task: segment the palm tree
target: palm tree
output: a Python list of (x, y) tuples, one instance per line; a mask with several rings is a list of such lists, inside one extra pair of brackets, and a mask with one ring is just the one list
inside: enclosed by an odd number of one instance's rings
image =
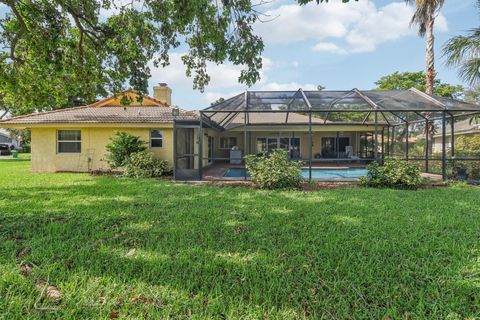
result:
[(436, 73), (434, 65), (434, 39), (433, 30), (435, 19), (445, 0), (405, 0), (407, 4), (415, 4), (416, 7), (415, 12), (411, 20), (411, 25), (417, 25), (419, 29), (419, 35), (423, 37), (426, 35), (426, 93), (433, 94), (434, 78), (435, 80)]
[[(457, 36), (452, 38), (444, 45), (443, 50), (444, 55), (447, 59), (447, 65), (457, 67), (459, 68), (459, 76), (470, 85), (473, 87), (465, 93), (466, 102), (479, 103), (478, 96), (480, 81), (480, 28), (476, 28), (471, 30), (466, 36)], [(478, 123), (480, 119), (480, 115), (475, 115), (469, 120), (471, 125), (473, 122)], [(477, 0), (477, 4), (480, 9), (480, 0)]]
[(447, 65), (457, 67), (459, 68), (459, 76), (469, 84), (472, 86), (478, 86), (480, 82), (480, 27), (472, 30), (465, 36), (457, 36), (450, 39), (444, 46), (443, 51), (447, 59)]

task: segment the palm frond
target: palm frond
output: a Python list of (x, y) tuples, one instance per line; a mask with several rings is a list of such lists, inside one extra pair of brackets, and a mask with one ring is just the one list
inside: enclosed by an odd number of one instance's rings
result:
[(461, 78), (471, 85), (476, 85), (480, 83), (480, 28), (470, 30), (470, 33), (466, 36), (457, 36), (447, 41), (443, 48), (443, 55), (447, 58), (446, 63), (449, 66), (459, 67), (458, 73)]
[(420, 36), (424, 36), (426, 32), (427, 28), (428, 20), (429, 22), (430, 17), (440, 10), (446, 0), (405, 0), (406, 3), (410, 5), (415, 4), (415, 11), (410, 23), (410, 25), (417, 25), (419, 29), (418, 31)]

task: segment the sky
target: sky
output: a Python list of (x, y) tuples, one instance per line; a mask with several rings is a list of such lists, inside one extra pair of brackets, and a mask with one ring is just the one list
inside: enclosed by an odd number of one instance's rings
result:
[[(327, 4), (300, 6), (293, 1), (275, 0), (262, 7), (261, 11), (275, 19), (255, 26), (255, 31), (262, 36), (265, 43), (264, 64), (261, 81), (248, 90), (283, 90), (314, 89), (320, 84), (327, 89), (370, 89), (375, 87), (374, 83), (382, 76), (397, 71), (419, 71), (425, 69), (425, 40), (419, 37), (415, 27), (410, 28), (409, 23), (414, 9), (399, 0), (395, 1), (379, 0), (375, 1), (365, 0), (343, 4), (338, 0), (332, 0)], [(221, 97), (226, 98), (246, 90), (246, 86), (238, 84), (237, 80), (241, 67), (227, 63), (222, 65), (210, 65), (208, 71), (212, 80), (203, 93), (192, 89), (192, 79), (185, 76), (185, 70), (180, 59), (183, 52), (179, 51), (172, 54), (171, 59), (172, 65), (166, 68), (153, 69), (150, 81), (150, 93), (155, 84), (166, 81), (172, 89), (172, 103), (186, 109), (201, 109), (209, 106), (211, 102)], [(455, 69), (445, 67), (445, 61), (441, 55), (441, 47), (452, 36), (464, 34), (470, 29), (478, 26), (479, 18), (475, 0), (447, 0), (436, 21), (435, 34), (436, 66), (439, 80), (453, 84), (462, 84)]]
[[(374, 82), (383, 76), (396, 71), (419, 71), (425, 69), (425, 40), (419, 37), (416, 28), (408, 26), (414, 9), (402, 0), (361, 0), (344, 4), (339, 0), (333, 0), (318, 5), (314, 2), (302, 7), (293, 0), (262, 0), (268, 3), (256, 8), (265, 14), (263, 19), (269, 22), (257, 23), (254, 27), (255, 33), (263, 37), (264, 43), (262, 78), (259, 82), (250, 88), (238, 83), (241, 66), (235, 66), (227, 62), (221, 65), (209, 64), (207, 70), (212, 79), (204, 92), (193, 90), (192, 78), (187, 78), (181, 58), (186, 49), (182, 47), (170, 54), (171, 65), (165, 68), (155, 68), (151, 63), (152, 75), (149, 81), (149, 93), (153, 94), (153, 86), (161, 82), (167, 83), (172, 89), (172, 103), (184, 109), (192, 110), (205, 108), (220, 97), (226, 98), (247, 90), (298, 90), (301, 86), (304, 90), (315, 89), (319, 84), (331, 90), (370, 89), (375, 87)], [(476, 0), (447, 0), (436, 20), (435, 29), (436, 40), (435, 44), (437, 77), (443, 81), (452, 84), (463, 84), (457, 75), (456, 70), (445, 66), (445, 60), (441, 55), (441, 48), (450, 37), (465, 33), (478, 25), (480, 13), (476, 6)], [(5, 8), (0, 7), (0, 13), (5, 12)]]

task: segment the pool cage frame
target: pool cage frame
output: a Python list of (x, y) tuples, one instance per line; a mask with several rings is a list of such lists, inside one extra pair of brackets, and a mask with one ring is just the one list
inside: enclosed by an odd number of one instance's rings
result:
[[(480, 158), (455, 158), (455, 120), (460, 117), (469, 117), (480, 114), (480, 106), (452, 99), (430, 95), (413, 88), (406, 90), (376, 90), (362, 91), (355, 88), (348, 91), (305, 91), (301, 88), (296, 91), (248, 91), (214, 104), (207, 108), (199, 111), (198, 138), (198, 163), (199, 179), (203, 180), (204, 160), (229, 160), (225, 158), (204, 157), (203, 148), (203, 128), (211, 128), (221, 131), (226, 131), (228, 126), (233, 123), (235, 119), (243, 117), (243, 123), (236, 122), (237, 127), (243, 126), (244, 149), (246, 149), (248, 139), (247, 134), (251, 126), (250, 115), (257, 114), (281, 113), (285, 114), (285, 125), (288, 125), (289, 114), (294, 113), (308, 116), (308, 122), (302, 124), (308, 126), (308, 159), (301, 159), (308, 163), (309, 181), (312, 181), (313, 143), (313, 126), (341, 125), (346, 126), (352, 125), (373, 126), (373, 159), (363, 159), (382, 163), (386, 154), (388, 156), (394, 155), (395, 135), (395, 130), (402, 125), (405, 129), (405, 155), (403, 159), (409, 161), (425, 161), (425, 171), (429, 172), (429, 161), (442, 161), (442, 180), (447, 180), (447, 160), (480, 161)], [(409, 128), (416, 125), (423, 125), (425, 129), (425, 154), (421, 157), (416, 157), (409, 155)], [(441, 124), (441, 139), (442, 143), (440, 159), (431, 157), (429, 147), (433, 140), (429, 128)], [(332, 122), (328, 120), (332, 113), (338, 114), (359, 113), (367, 114), (362, 121)], [(447, 156), (447, 124), (448, 120), (450, 125), (450, 157)], [(325, 123), (318, 123), (319, 118), (313, 117), (316, 121), (312, 122), (312, 115), (324, 114), (321, 118)], [(174, 155), (175, 169), (177, 161), (177, 150)], [(174, 134), (174, 146), (178, 142)], [(276, 126), (283, 124), (275, 122)], [(387, 140), (385, 145), (385, 134)]]

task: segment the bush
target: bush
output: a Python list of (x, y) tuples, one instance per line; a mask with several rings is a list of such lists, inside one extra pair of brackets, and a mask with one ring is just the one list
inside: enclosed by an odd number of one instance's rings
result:
[(267, 155), (263, 155), (257, 156), (253, 155), (249, 155), (245, 157), (246, 168), (250, 174), (253, 182), (261, 188), (264, 189), (292, 189), (300, 187), (303, 180), (301, 173), (301, 162), (297, 161), (290, 161), (288, 157), (288, 152), (285, 150), (278, 149)]
[[(470, 160), (471, 161), (452, 160), (453, 172), (454, 178), (457, 178), (458, 172), (463, 169), (464, 171), (465, 169), (468, 179), (479, 180), (480, 180), (480, 161)], [(478, 157), (478, 155), (474, 155), (470, 157), (474, 158), (472, 157)], [(469, 155), (465, 156), (468, 157)]]
[(167, 172), (168, 166), (168, 162), (164, 160), (161, 160), (154, 158), (152, 153), (146, 151), (143, 151), (132, 154), (127, 162), (124, 166), (124, 176), (134, 178), (148, 178), (157, 177), (161, 176)]
[(361, 181), (364, 185), (374, 187), (388, 187), (406, 189), (418, 189), (422, 183), (422, 178), (420, 173), (420, 169), (418, 164), (408, 162), (403, 160), (391, 158), (386, 158), (382, 167), (378, 163), (374, 162), (367, 166), (368, 171), (367, 176), (362, 178)]
[(129, 159), (132, 154), (147, 150), (146, 143), (138, 137), (126, 132), (117, 132), (114, 137), (109, 140), (111, 141), (106, 147), (108, 152), (107, 157), (107, 161), (112, 169), (120, 168), (125, 166)]

